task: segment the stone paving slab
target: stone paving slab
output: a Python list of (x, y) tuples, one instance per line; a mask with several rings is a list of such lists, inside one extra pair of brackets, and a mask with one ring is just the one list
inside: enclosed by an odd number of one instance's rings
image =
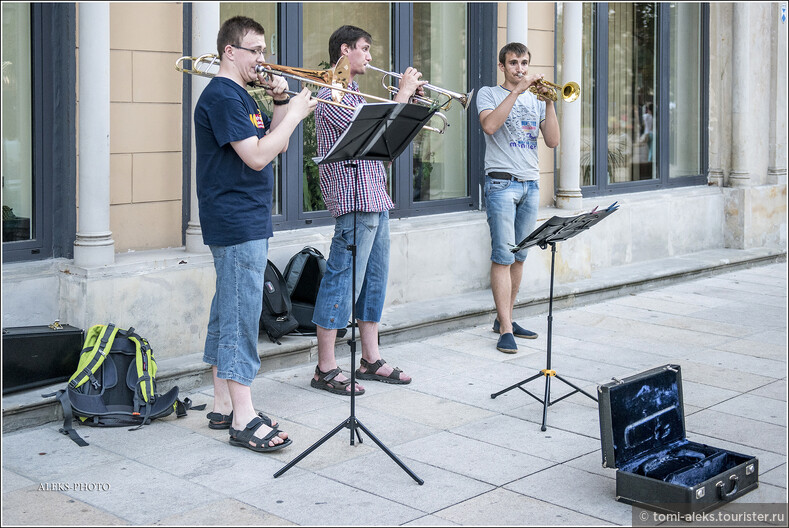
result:
[[(409, 507), (394, 501), (348, 485), (343, 482), (348, 472), (335, 471), (332, 479), (315, 473), (291, 474), (287, 472), (270, 485), (263, 488), (238, 494), (236, 499), (300, 525), (324, 524), (338, 526), (359, 525), (380, 525), (389, 526), (402, 524), (423, 516), (425, 512)], [(401, 485), (419, 486), (405, 474)]]
[(485, 431), (485, 442), (556, 462), (565, 462), (577, 457), (600, 449), (600, 443), (596, 438), (584, 436), (550, 427), (544, 433), (540, 429), (540, 425), (535, 422), (530, 422), (508, 416), (498, 415), (455, 428), (451, 432), (471, 438), (479, 438), (479, 431)]
[[(620, 525), (629, 525), (632, 521), (632, 507), (615, 500), (615, 481), (599, 475), (561, 465), (551, 467), (542, 472), (527, 476), (504, 486), (504, 488), (554, 505), (571, 509), (576, 512), (592, 516)], [(566, 501), (571, 495), (572, 501)]]
[(51, 526), (55, 525), (86, 526), (130, 525), (134, 523), (59, 491), (41, 491), (38, 484), (7, 493), (3, 493), (2, 508), (3, 526)]
[(786, 402), (787, 400), (787, 383), (786, 379), (781, 379), (748, 392), (749, 394), (771, 398)]
[(433, 513), (491, 490), (496, 487), (464, 472), (455, 472), (435, 465), (432, 459), (430, 464), (422, 463), (407, 456), (408, 450), (398, 449), (399, 459), (418, 477), (425, 482), (421, 486), (398, 465), (382, 451), (362, 457), (352, 465), (341, 464), (323, 469), (318, 473), (328, 478), (339, 480), (345, 484), (387, 499), (425, 513)]
[(557, 525), (578, 526), (615, 526), (616, 523), (590, 516), (566, 507), (558, 507), (554, 504), (535, 499), (503, 488), (499, 488), (436, 513), (436, 516), (461, 525), (474, 526), (553, 526)]
[(231, 498), (223, 498), (214, 502), (206, 504), (198, 508), (177, 514), (168, 516), (155, 523), (155, 525), (170, 526), (225, 526), (231, 518), (233, 526), (297, 526), (296, 524), (247, 504)]
[(734, 417), (729, 414), (707, 409), (686, 418), (686, 426), (688, 434), (704, 434), (715, 438), (719, 438), (759, 448), (771, 450), (786, 456), (787, 428), (777, 425), (742, 417)]
[(786, 403), (781, 401), (751, 394), (742, 394), (710, 407), (711, 410), (764, 422), (784, 427), (787, 425), (786, 412), (787, 408)]
[(407, 443), (399, 447), (398, 451), (407, 457), (437, 466), (460, 475), (465, 475), (480, 481), (500, 486), (528, 474), (540, 471), (552, 465), (550, 461), (491, 444), (487, 440), (486, 432), (481, 429), (479, 438), (470, 438), (444, 431), (423, 439)]
[(99, 509), (113, 514), (133, 524), (151, 524), (161, 519), (164, 514), (170, 515), (188, 511), (214, 500), (217, 496), (215, 491), (197, 484), (185, 486), (181, 478), (149, 465), (128, 459), (121, 464), (111, 463), (75, 471), (69, 477), (67, 482), (97, 484), (97, 491), (84, 491), (78, 488), (63, 492), (74, 499), (79, 500)]
[(785, 488), (787, 481), (787, 464), (785, 463), (775, 468), (760, 474), (760, 482), (773, 485), (777, 487), (781, 487)]

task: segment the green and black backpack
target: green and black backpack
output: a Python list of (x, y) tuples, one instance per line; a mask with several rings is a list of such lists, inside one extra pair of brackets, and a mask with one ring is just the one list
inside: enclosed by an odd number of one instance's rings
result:
[(106, 325), (93, 325), (87, 332), (76, 372), (72, 375), (66, 388), (43, 397), (57, 396), (63, 408), (64, 423), (60, 431), (82, 447), (88, 445), (72, 427), (72, 420), (76, 419), (86, 425), (100, 427), (136, 426), (135, 429), (147, 424), (152, 420), (176, 413), (177, 417), (183, 417), (191, 406), (191, 402), (187, 397), (183, 402), (178, 399), (178, 386), (174, 387), (162, 395), (157, 392), (156, 384), (157, 364), (152, 350), (147, 340), (136, 333), (133, 327), (123, 331), (111, 323)]

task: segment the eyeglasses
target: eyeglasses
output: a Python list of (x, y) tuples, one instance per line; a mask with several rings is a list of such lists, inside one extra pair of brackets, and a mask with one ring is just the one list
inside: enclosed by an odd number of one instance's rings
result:
[(240, 46), (230, 45), (233, 47), (239, 49), (245, 50), (252, 53), (256, 54), (257, 57), (262, 58), (265, 60), (266, 56), (266, 50), (264, 49), (253, 49), (247, 48)]

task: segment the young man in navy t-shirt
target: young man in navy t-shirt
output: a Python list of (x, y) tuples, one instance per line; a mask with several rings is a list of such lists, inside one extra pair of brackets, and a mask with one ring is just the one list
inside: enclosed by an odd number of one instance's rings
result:
[[(273, 181), (272, 161), (287, 148), (290, 135), (316, 105), (307, 88), (291, 99), (285, 92), (288, 84), (283, 77), (257, 73), (256, 66), (263, 64), (266, 47), (263, 27), (250, 18), (238, 16), (227, 20), (220, 29), (217, 39), (220, 69), (201, 94), (194, 112), (196, 155), (196, 183), (203, 240), (212, 252), (216, 274), (216, 290), (211, 305), (203, 360), (213, 366), (214, 402), (212, 412), (207, 415), (212, 429), (229, 429), (231, 444), (262, 452), (277, 450), (291, 443), (286, 433), (279, 430), (276, 423), (253, 407), (250, 386), (260, 367), (257, 344), (269, 239), (273, 234), (271, 220)], [(267, 93), (275, 99), (272, 119), (262, 114), (245, 87), (253, 83), (262, 83), (268, 86)]]

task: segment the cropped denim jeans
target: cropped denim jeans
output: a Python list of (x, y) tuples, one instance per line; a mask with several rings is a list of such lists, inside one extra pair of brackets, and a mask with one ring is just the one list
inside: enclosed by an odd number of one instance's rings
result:
[[(389, 235), (389, 215), (387, 210), (383, 212), (357, 212), (356, 247), (356, 318), (361, 321), (380, 322), (385, 299), (388, 275), (390, 244)], [(349, 213), (336, 218), (335, 228), (325, 272), (320, 287), (313, 316), (313, 323), (327, 329), (338, 329), (347, 327), (351, 316), (352, 254), (348, 247), (354, 240), (354, 213)]]
[(503, 265), (511, 265), (517, 260), (521, 262), (525, 261), (529, 249), (523, 249), (515, 253), (511, 253), (511, 248), (518, 244), (534, 231), (539, 207), (539, 184), (537, 180), (519, 181), (512, 179), (496, 179), (486, 175), (484, 190), (487, 218), (490, 229), (492, 250), (490, 259), (495, 263)]
[(217, 378), (232, 380), (247, 386), (251, 385), (260, 368), (260, 360), (257, 349), (265, 270), (267, 262), (268, 239), (261, 239), (230, 246), (210, 246), (213, 257), (216, 274), (216, 290), (211, 305), (203, 361), (217, 367)]

